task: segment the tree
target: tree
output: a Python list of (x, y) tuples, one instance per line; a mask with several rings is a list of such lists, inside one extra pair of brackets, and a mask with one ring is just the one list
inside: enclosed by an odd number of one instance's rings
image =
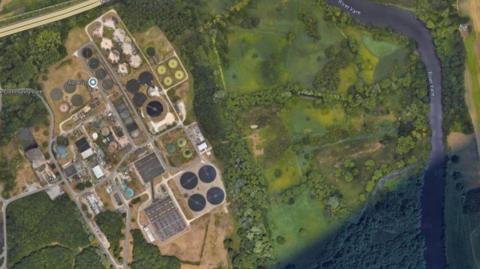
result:
[(276, 242), (281, 245), (283, 245), (286, 241), (286, 239), (282, 236), (280, 235), (276, 237)]
[(51, 30), (42, 30), (35, 38), (33, 50), (34, 51), (33, 56), (34, 61), (41, 66), (46, 66), (50, 64), (55, 62), (62, 57), (61, 49), (63, 46), (61, 37), (59, 32)]

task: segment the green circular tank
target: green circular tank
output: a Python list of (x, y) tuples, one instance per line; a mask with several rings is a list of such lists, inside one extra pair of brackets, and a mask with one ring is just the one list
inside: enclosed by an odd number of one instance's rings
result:
[(187, 149), (182, 152), (183, 153), (183, 157), (186, 159), (190, 159), (193, 155), (193, 151), (189, 149)]
[(185, 147), (187, 143), (186, 139), (184, 138), (179, 138), (177, 141), (177, 146), (181, 148)]
[(176, 146), (172, 143), (170, 143), (166, 145), (167, 152), (170, 154), (174, 154), (176, 151)]

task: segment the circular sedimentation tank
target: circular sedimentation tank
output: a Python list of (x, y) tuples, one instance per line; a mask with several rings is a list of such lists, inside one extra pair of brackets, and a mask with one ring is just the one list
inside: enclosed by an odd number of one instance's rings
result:
[(103, 81), (102, 84), (103, 89), (108, 90), (112, 89), (114, 84), (113, 80), (111, 79), (107, 79)]
[(134, 190), (128, 187), (125, 189), (125, 195), (127, 199), (129, 199), (133, 197), (134, 195)]
[(175, 73), (175, 78), (178, 80), (182, 80), (185, 76), (184, 72), (180, 70), (177, 70)]
[(161, 115), (163, 113), (164, 109), (164, 108), (161, 102), (155, 100), (148, 103), (146, 109), (147, 114), (151, 117), (157, 117)]
[(72, 80), (69, 80), (65, 82), (63, 87), (65, 92), (70, 94), (75, 92), (76, 90), (76, 82)]
[(73, 106), (77, 106), (78, 107), (83, 105), (83, 97), (80, 95), (76, 94), (72, 96), (70, 102), (71, 100), (71, 102)]
[(93, 52), (91, 48), (85, 47), (87, 48), (83, 48), (81, 54), (82, 52), (82, 56), (87, 59), (91, 57), (93, 54)]
[(157, 73), (160, 75), (164, 75), (167, 71), (167, 70), (166, 66), (162, 65), (161, 65), (157, 67)]
[(211, 187), (207, 192), (207, 199), (209, 203), (213, 205), (217, 205), (223, 202), (225, 198), (225, 194), (224, 190), (218, 187)]
[(63, 97), (63, 92), (62, 90), (58, 88), (55, 88), (50, 91), (50, 96), (52, 100), (57, 101), (61, 100)]
[(205, 165), (200, 168), (198, 173), (201, 181), (206, 183), (210, 183), (214, 181), (216, 179), (217, 173), (215, 168), (211, 165)]
[(95, 77), (101, 80), (103, 80), (107, 75), (107, 73), (105, 69), (103, 68), (101, 68), (95, 71)]
[(70, 107), (69, 106), (67, 103), (63, 103), (59, 105), (59, 109), (61, 113), (65, 113), (68, 112)]
[(139, 91), (140, 86), (139, 82), (135, 79), (130, 79), (132, 80), (127, 81), (126, 85), (126, 89), (131, 93), (134, 94)]
[(181, 138), (177, 139), (177, 146), (181, 148), (185, 147), (187, 143), (186, 139), (184, 138)]
[(167, 152), (170, 154), (174, 154), (176, 152), (176, 148), (174, 144), (172, 143), (170, 143), (166, 145)]
[(173, 69), (177, 68), (178, 64), (178, 61), (175, 59), (170, 59), (168, 62), (168, 64), (169, 68)]
[(197, 212), (201, 211), (205, 208), (206, 204), (206, 200), (203, 195), (196, 193), (198, 194), (194, 194), (188, 198), (188, 205), (191, 210)]
[(96, 58), (91, 58), (88, 62), (88, 67), (89, 65), (90, 69), (95, 69), (99, 67), (100, 63), (100, 61)]
[(198, 177), (192, 172), (184, 172), (180, 178), (180, 183), (183, 188), (187, 190), (191, 190), (195, 188), (198, 184)]
[(146, 84), (150, 86), (154, 85), (153, 84), (153, 80), (154, 78), (152, 73), (147, 71), (145, 71), (141, 73), (138, 78), (138, 82), (142, 84)]
[(193, 155), (193, 151), (189, 149), (187, 149), (183, 151), (182, 154), (185, 159), (190, 159)]
[(172, 78), (168, 76), (163, 79), (163, 84), (168, 87), (169, 86), (171, 86), (173, 82)]

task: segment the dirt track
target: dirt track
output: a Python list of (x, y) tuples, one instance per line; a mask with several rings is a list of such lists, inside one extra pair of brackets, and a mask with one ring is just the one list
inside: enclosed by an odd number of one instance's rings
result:
[(480, 1), (474, 0), (468, 0), (468, 12), (472, 21), (472, 23), (476, 33), (480, 33)]

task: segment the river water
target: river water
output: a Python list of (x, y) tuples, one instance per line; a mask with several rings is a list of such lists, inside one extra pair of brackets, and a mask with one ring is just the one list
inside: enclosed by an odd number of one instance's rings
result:
[(430, 103), (429, 122), (431, 133), (431, 151), (428, 166), (425, 174), (421, 198), (422, 215), (421, 228), (426, 240), (425, 260), (428, 269), (438, 269), (445, 268), (446, 263), (443, 231), (444, 223), (443, 207), (444, 203), (444, 151), (442, 121), (441, 82), (441, 64), (436, 54), (431, 34), (424, 24), (411, 12), (396, 7), (372, 3), (366, 0), (328, 0), (328, 3), (339, 7), (361, 23), (390, 28), (416, 41), (418, 50), (427, 73), (429, 86), (427, 90), (430, 94)]

